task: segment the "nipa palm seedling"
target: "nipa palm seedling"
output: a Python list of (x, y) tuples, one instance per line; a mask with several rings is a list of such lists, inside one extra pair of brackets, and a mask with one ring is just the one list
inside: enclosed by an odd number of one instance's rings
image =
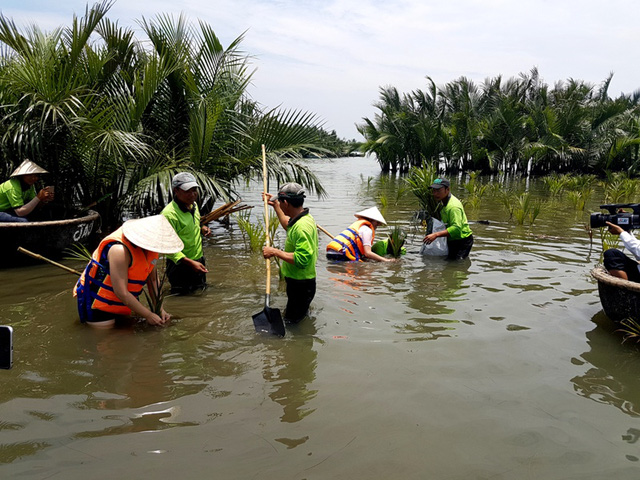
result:
[[(143, 290), (147, 302), (151, 311), (157, 315), (161, 316), (161, 314), (166, 293), (164, 286), (167, 279), (166, 258), (165, 258), (163, 274), (158, 279), (157, 275), (154, 289), (148, 283), (147, 288), (150, 291)], [(156, 286), (158, 290), (155, 290)]]
[(401, 228), (396, 226), (391, 231), (388, 237), (388, 253), (392, 255), (395, 258), (399, 258), (402, 253), (402, 248), (406, 240), (406, 234)]
[(640, 342), (640, 325), (634, 319), (629, 317), (624, 319), (619, 322), (621, 327), (615, 331), (623, 333), (623, 339), (622, 344), (628, 340), (632, 340), (636, 342), (636, 343)]
[(564, 191), (566, 187), (568, 182), (568, 177), (565, 175), (554, 174), (546, 176), (542, 179), (548, 189), (551, 196), (558, 196)]
[[(261, 251), (266, 244), (266, 237), (265, 226), (263, 222), (255, 223), (251, 222), (251, 213), (247, 211), (237, 215), (236, 220), (244, 241), (246, 247), (252, 252)], [(276, 215), (270, 214), (269, 221), (269, 233), (272, 246), (279, 225), (279, 221)]]
[(516, 221), (517, 224), (524, 225), (526, 219), (530, 223), (528, 224), (533, 225), (535, 221), (543, 210), (545, 203), (539, 200), (533, 200), (529, 191), (521, 194), (513, 193), (505, 194), (503, 197), (503, 203), (510, 214)]
[(406, 179), (407, 187), (408, 191), (412, 193), (418, 200), (422, 209), (428, 218), (433, 217), (440, 220), (440, 204), (434, 198), (430, 187), (437, 175), (437, 169), (433, 164), (421, 167), (412, 167)]
[(266, 239), (266, 232), (263, 224), (255, 223), (251, 222), (250, 216), (250, 212), (244, 212), (237, 215), (236, 220), (244, 241), (245, 246), (252, 252), (259, 251), (265, 245)]

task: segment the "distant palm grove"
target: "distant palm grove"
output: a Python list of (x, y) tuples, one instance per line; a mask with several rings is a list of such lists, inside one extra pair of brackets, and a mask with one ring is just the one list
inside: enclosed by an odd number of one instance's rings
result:
[(401, 94), (393, 87), (380, 88), (380, 99), (375, 105), (378, 111), (373, 119), (364, 118), (358, 129), (365, 139), (362, 149), (368, 153), (375, 153), (383, 171), (407, 171), (413, 166), (433, 164), (447, 171), (515, 172), (537, 174), (556, 172), (595, 173), (602, 174), (606, 171), (623, 171), (636, 175), (640, 166), (638, 152), (640, 141), (640, 92), (611, 98), (608, 92), (612, 74), (597, 87), (581, 81), (572, 79), (550, 86), (543, 83), (536, 68), (527, 73), (505, 81), (502, 77), (489, 78), (479, 85), (464, 77), (439, 87), (427, 76), (427, 89)]
[(146, 39), (137, 40), (131, 28), (124, 28), (105, 17), (113, 2), (104, 0), (86, 9), (83, 17), (73, 17), (72, 24), (46, 33), (36, 26), (20, 29), (11, 19), (0, 15), (0, 178), (4, 179), (26, 157), (36, 162), (54, 174), (46, 180), (55, 184), (57, 202), (69, 209), (90, 205), (99, 210), (108, 226), (119, 223), (123, 215), (157, 213), (169, 196), (171, 176), (182, 169), (194, 172), (203, 188), (205, 204), (232, 195), (235, 183), (261, 173), (261, 143), (267, 147), (270, 177), (277, 181), (295, 180), (320, 193), (323, 187), (300, 159), (308, 154), (339, 155), (344, 143), (322, 129), (314, 114), (298, 111), (264, 108), (249, 97), (246, 91), (253, 75), (249, 68), (249, 56), (240, 50), (241, 36), (224, 48), (211, 27), (201, 21), (194, 27), (182, 15), (178, 18), (162, 15), (138, 21)]

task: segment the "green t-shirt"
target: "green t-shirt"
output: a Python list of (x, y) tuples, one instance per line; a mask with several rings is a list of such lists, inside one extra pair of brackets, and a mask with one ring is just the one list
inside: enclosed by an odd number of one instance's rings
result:
[(197, 205), (195, 203), (193, 210), (185, 212), (178, 205), (174, 200), (170, 204), (165, 207), (161, 213), (170, 223), (184, 244), (184, 250), (175, 254), (167, 255), (167, 258), (177, 264), (182, 258), (186, 257), (193, 260), (199, 260), (203, 255), (201, 230), (200, 221), (200, 213)]
[(29, 202), (36, 197), (35, 187), (33, 185), (25, 191), (22, 190), (21, 181), (17, 178), (13, 178), (1, 184), (0, 185), (0, 211), (5, 212), (11, 209), (18, 208)]
[(447, 205), (442, 207), (441, 214), (441, 221), (446, 224), (450, 240), (458, 240), (466, 238), (473, 234), (468, 224), (468, 222), (462, 203), (455, 196), (451, 195)]
[(288, 227), (284, 252), (294, 252), (294, 265), (287, 262), (281, 262), (281, 269), (284, 276), (290, 278), (299, 280), (316, 278), (316, 263), (318, 255), (318, 235), (315, 221), (311, 215), (307, 213), (295, 219), (294, 223)]

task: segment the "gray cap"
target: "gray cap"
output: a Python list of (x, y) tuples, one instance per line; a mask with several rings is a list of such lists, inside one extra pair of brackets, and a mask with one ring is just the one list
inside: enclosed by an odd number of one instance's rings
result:
[(188, 172), (182, 172), (175, 175), (172, 180), (172, 188), (174, 189), (179, 188), (185, 191), (189, 190), (194, 187), (198, 187), (199, 186), (194, 175)]
[(299, 198), (305, 198), (305, 189), (299, 184), (294, 182), (290, 182), (283, 185), (279, 188), (278, 193), (278, 199)]

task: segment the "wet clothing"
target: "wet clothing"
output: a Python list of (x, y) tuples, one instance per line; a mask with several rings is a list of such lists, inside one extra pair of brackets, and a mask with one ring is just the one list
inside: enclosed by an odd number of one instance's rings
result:
[(468, 221), (462, 204), (459, 199), (452, 195), (451, 194), (448, 200), (441, 210), (441, 220), (446, 225), (450, 240), (459, 240), (471, 236), (472, 232), (468, 224)]
[(294, 263), (281, 262), (281, 270), (287, 284), (287, 304), (284, 316), (284, 320), (291, 323), (298, 323), (307, 315), (309, 306), (315, 295), (316, 289), (316, 265), (318, 254), (318, 236), (316, 224), (308, 209), (304, 209), (302, 213), (296, 217), (290, 219), (288, 225), (284, 251), (294, 254)]
[(93, 312), (98, 310), (107, 314), (111, 318), (118, 316), (127, 316), (131, 314), (131, 309), (123, 303), (115, 294), (109, 272), (108, 252), (113, 245), (120, 244), (125, 245), (131, 256), (131, 263), (128, 269), (128, 276), (127, 288), (137, 299), (140, 295), (149, 275), (153, 270), (157, 262), (158, 253), (148, 251), (136, 246), (127, 240), (120, 228), (102, 240), (75, 286), (72, 294), (77, 297), (79, 314), (82, 322), (100, 321), (104, 320), (105, 315), (98, 315), (94, 317)]
[(451, 194), (441, 210), (441, 220), (446, 225), (449, 236), (447, 237), (448, 253), (448, 259), (463, 259), (468, 256), (473, 245), (473, 238), (463, 206), (459, 199)]
[[(629, 280), (635, 282), (640, 282), (640, 264), (626, 255), (620, 249), (609, 249), (604, 252), (604, 265), (607, 270), (621, 270), (626, 272)], [(636, 259), (640, 259), (640, 241), (637, 240), (634, 235), (628, 232), (622, 232), (620, 236), (625, 248), (634, 255)]]
[(447, 244), (448, 248), (448, 252), (447, 259), (454, 260), (461, 260), (467, 258), (470, 252), (474, 242), (473, 234), (467, 237), (459, 240), (448, 240)]
[[(333, 260), (341, 260), (360, 261), (364, 256), (364, 248), (365, 244), (371, 246), (375, 237), (375, 231), (371, 222), (364, 219), (360, 219), (355, 222), (333, 239), (327, 246), (327, 258)], [(367, 231), (367, 235), (362, 235), (362, 229), (369, 229), (371, 233), (370, 239)], [(363, 236), (367, 239), (363, 243)]]
[(318, 236), (316, 224), (308, 209), (305, 209), (301, 214), (289, 221), (288, 225), (284, 251), (289, 253), (294, 252), (294, 265), (287, 262), (282, 262), (281, 269), (284, 277), (291, 278), (298, 280), (316, 278), (316, 263), (318, 255)]
[[(170, 282), (172, 294), (187, 294), (196, 290), (200, 290), (206, 288), (206, 273), (202, 272), (197, 272), (192, 269), (190, 265), (183, 261), (176, 264), (169, 260), (166, 267), (167, 278)], [(206, 265), (204, 256), (195, 260), (203, 265)]]
[(7, 214), (0, 216), (0, 222), (26, 222), (28, 220), (15, 214), (14, 209), (21, 207), (32, 200), (36, 197), (35, 187), (32, 185), (24, 191), (22, 184), (19, 178), (13, 178), (1, 184), (0, 185), (0, 212)]
[(287, 296), (288, 300), (284, 314), (284, 320), (289, 323), (298, 323), (306, 317), (309, 307), (316, 293), (316, 278), (298, 280), (285, 277)]
[(206, 274), (202, 272), (195, 272), (187, 263), (180, 261), (186, 257), (204, 264), (200, 218), (200, 214), (197, 204), (193, 203), (193, 209), (188, 209), (174, 200), (162, 210), (161, 214), (168, 220), (184, 244), (184, 250), (175, 254), (167, 255), (168, 262), (167, 267), (167, 276), (171, 286), (171, 293), (187, 293), (206, 287)]

